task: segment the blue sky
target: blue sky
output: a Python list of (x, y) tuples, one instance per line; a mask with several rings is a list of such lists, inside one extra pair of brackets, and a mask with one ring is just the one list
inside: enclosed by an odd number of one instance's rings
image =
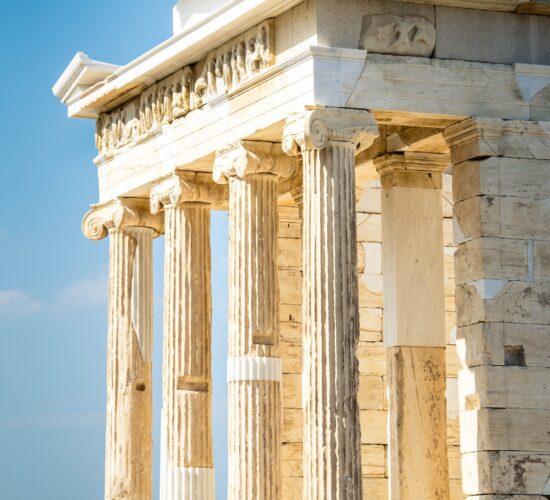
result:
[[(92, 121), (67, 119), (66, 110), (51, 93), (51, 87), (76, 52), (82, 50), (93, 58), (116, 64), (125, 64), (171, 35), (171, 9), (176, 0), (129, 0), (78, 2), (65, 0), (16, 2), (1, 0), (0, 42), (2, 49), (2, 72), (0, 80), (2, 107), (0, 142), (2, 178), (0, 204), (0, 476), (0, 499), (5, 500), (96, 500), (103, 495), (106, 317), (107, 242), (89, 242), (80, 233), (80, 222), (89, 204), (97, 201), (97, 172), (92, 160), (95, 155)], [(214, 439), (218, 498), (226, 497), (226, 391), (225, 374), (227, 347), (227, 214), (212, 213), (213, 295)], [(156, 302), (154, 372), (155, 432), (155, 475), (154, 498), (158, 498), (158, 446), (161, 385), (162, 288), (163, 238), (155, 241), (155, 292)]]

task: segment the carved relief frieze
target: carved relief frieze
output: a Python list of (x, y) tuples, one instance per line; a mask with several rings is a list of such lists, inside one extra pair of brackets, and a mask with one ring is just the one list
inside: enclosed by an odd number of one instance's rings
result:
[(228, 93), (256, 76), (274, 64), (274, 39), (275, 33), (273, 20), (266, 20), (223, 45), (209, 53), (204, 60), (183, 68), (144, 90), (141, 94), (116, 109), (100, 114), (96, 126), (96, 146), (100, 154), (107, 155), (115, 150), (131, 143), (138, 143), (157, 131), (164, 125), (174, 121), (201, 107), (217, 96)]
[(360, 41), (360, 48), (375, 53), (409, 56), (431, 57), (435, 47), (435, 26), (427, 19), (421, 16), (407, 16), (403, 17), (391, 14), (364, 15), (363, 26)]
[(195, 84), (195, 93), (199, 102), (227, 92), (260, 73), (274, 63), (274, 27), (271, 21), (266, 21), (250, 31), (243, 34), (215, 50), (208, 55), (204, 63), (203, 69)]

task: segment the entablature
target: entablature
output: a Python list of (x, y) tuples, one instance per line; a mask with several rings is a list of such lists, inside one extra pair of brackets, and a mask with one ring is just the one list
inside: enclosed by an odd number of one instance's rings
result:
[[(231, 2), (218, 15), (184, 31), (80, 94), (69, 106), (69, 113), (75, 116), (98, 116), (96, 139), (99, 154), (95, 161), (99, 176), (100, 202), (123, 196), (146, 197), (153, 183), (176, 172), (187, 171), (211, 174), (216, 154), (226, 146), (244, 140), (281, 143), (284, 124), (288, 117), (311, 106), (368, 110), (382, 127), (408, 127), (428, 134), (426, 140), (450, 125), (471, 116), (516, 120), (550, 120), (550, 66), (542, 64), (475, 62), (437, 57), (443, 23), (436, 23), (437, 11), (431, 6), (411, 2), (366, 0), (364, 4), (349, 3), (337, 4), (324, 0), (307, 2), (251, 0), (247, 2)], [(406, 135), (394, 135), (389, 141), (409, 140)], [(411, 38), (400, 35), (411, 30), (416, 34)], [(251, 24), (250, 11), (258, 15)], [(333, 30), (329, 23), (346, 29)], [(379, 33), (390, 33), (388, 40)], [(265, 19), (266, 14), (280, 15)]]

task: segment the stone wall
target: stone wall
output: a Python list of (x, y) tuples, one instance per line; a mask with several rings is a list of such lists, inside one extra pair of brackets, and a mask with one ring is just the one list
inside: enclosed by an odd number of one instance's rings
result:
[[(460, 2), (414, 0), (410, 2), (389, 0), (349, 0), (345, 2), (335, 2), (331, 0), (318, 0), (316, 6), (318, 37), (319, 41), (329, 46), (357, 48), (362, 44), (366, 17), (376, 16), (380, 25), (374, 22), (373, 38), (379, 38), (378, 42), (368, 47), (370, 53), (380, 53), (505, 64), (521, 63), (538, 64), (550, 64), (550, 17), (512, 12), (501, 12), (437, 5), (437, 3), (460, 5)], [(414, 25), (417, 34), (412, 39), (400, 36), (400, 33), (410, 33)], [(395, 37), (388, 37), (386, 33), (395, 28)], [(478, 2), (480, 9), (483, 2)], [(378, 35), (375, 28), (380, 28)], [(475, 2), (469, 2), (475, 7)], [(426, 53), (426, 43), (429, 47)]]
[(456, 261), (458, 320), (457, 340), (462, 368), (459, 373), (460, 393), (461, 444), (465, 491), (469, 498), (515, 498), (541, 499), (550, 496), (550, 442), (548, 428), (550, 413), (549, 383), (550, 379), (550, 351), (548, 346), (550, 310), (550, 228), (548, 215), (550, 206), (550, 140), (547, 123), (470, 119), (451, 127), (447, 135), (454, 165), (453, 170), (457, 248)]
[[(386, 395), (386, 352), (383, 341), (382, 244), (381, 227), (381, 189), (379, 179), (358, 182), (357, 219), (359, 302), (360, 312), (360, 340), (358, 352), (360, 373), (359, 400), (361, 419), (363, 486), (363, 497), (379, 500), (388, 499), (388, 435), (387, 431), (388, 403)], [(281, 344), (283, 363), (283, 474), (282, 499), (287, 500), (302, 498), (302, 432), (300, 311), (301, 295), (301, 221), (299, 207), (280, 206), (279, 211), (279, 261)], [(445, 275), (447, 353), (448, 443), (451, 499), (462, 499), (458, 417), (458, 390), (457, 377), (459, 364), (456, 352), (456, 331), (454, 289), (455, 285), (453, 260), (452, 209), (451, 176), (445, 174), (443, 194)]]
[(280, 305), (279, 309), (281, 342), (280, 346), (283, 363), (283, 392), (282, 477), (282, 500), (290, 500), (302, 497), (303, 476), (302, 461), (302, 411), (301, 378), (302, 361), (301, 352), (301, 294), (302, 274), (301, 267), (302, 257), (301, 220), (299, 207), (279, 207), (279, 247), (278, 272), (280, 292)]

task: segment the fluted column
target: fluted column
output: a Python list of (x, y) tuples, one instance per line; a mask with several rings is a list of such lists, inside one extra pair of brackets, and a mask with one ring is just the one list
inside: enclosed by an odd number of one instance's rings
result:
[(290, 154), (303, 154), (303, 268), (302, 309), (304, 436), (304, 499), (312, 500), (329, 499), (362, 499), (359, 409), (357, 403), (358, 365), (356, 354), (359, 332), (358, 317), (355, 194), (355, 154), (358, 142), (368, 146), (377, 135), (377, 127), (372, 117), (367, 112), (320, 108), (312, 108), (287, 120), (284, 133), (284, 148)]
[(213, 500), (215, 496), (214, 470), (212, 444), (211, 375), (211, 358), (210, 207), (207, 194), (208, 187), (200, 183), (196, 174), (182, 174), (173, 176), (154, 186), (151, 192), (151, 211), (156, 214), (163, 206), (165, 214), (165, 275), (163, 373), (163, 403), (161, 429), (161, 500)]
[(282, 405), (281, 394), (282, 369), (279, 348), (277, 261), (277, 237), (278, 227), (277, 204), (278, 177), (292, 174), (292, 162), (283, 154), (279, 144), (246, 141), (234, 145), (218, 154), (214, 168), (214, 179), (221, 183), (228, 182), (230, 191), (229, 318), (228, 400), (229, 406), (229, 476), (228, 499), (233, 500), (277, 500), (280, 495)]
[(160, 230), (160, 218), (151, 216), (148, 211), (148, 201), (139, 199), (121, 199), (92, 209), (83, 220), (83, 232), (88, 238), (97, 240), (109, 235), (110, 250), (107, 365), (107, 400), (105, 486), (105, 500), (144, 500), (152, 498), (152, 370), (151, 359), (153, 339), (152, 318), (153, 313), (152, 290), (152, 239)]
[(406, 153), (385, 155), (373, 160), (382, 181), (382, 219), (384, 299), (384, 340), (387, 351), (389, 410), (389, 461), (392, 499), (407, 500), (447, 500), (449, 496), (449, 477), (447, 453), (446, 378), (446, 346), (442, 204), (442, 171), (449, 166), (449, 155), (406, 151)]

